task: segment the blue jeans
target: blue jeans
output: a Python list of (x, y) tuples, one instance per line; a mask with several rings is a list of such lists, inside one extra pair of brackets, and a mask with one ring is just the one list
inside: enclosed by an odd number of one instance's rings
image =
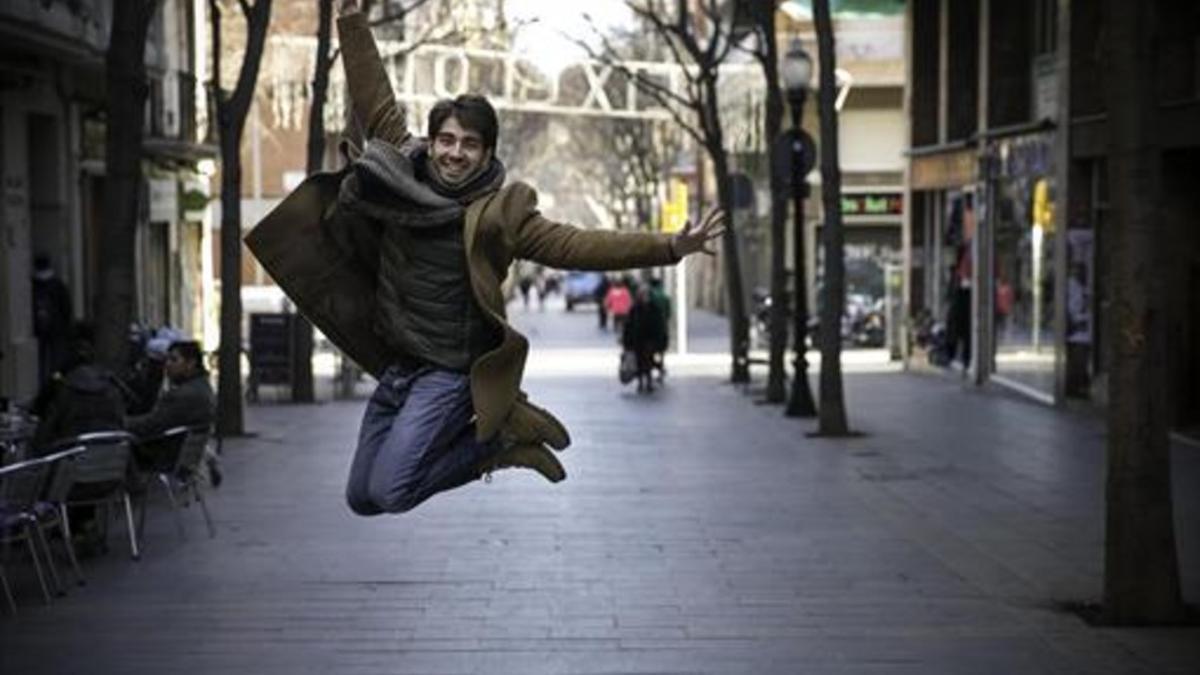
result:
[(346, 495), (349, 506), (357, 514), (365, 516), (408, 511), (437, 493), (463, 485), (479, 477), (479, 463), (500, 449), (497, 439), (482, 443), (476, 440), (469, 380), (466, 374), (426, 366), (410, 369), (394, 366), (384, 372), (365, 412), (355, 455), (350, 471)]

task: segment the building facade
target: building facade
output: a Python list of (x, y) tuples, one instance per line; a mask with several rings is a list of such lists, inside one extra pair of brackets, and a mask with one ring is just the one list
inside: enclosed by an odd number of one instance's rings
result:
[[(965, 364), (973, 383), (994, 381), (1052, 405), (1078, 399), (1105, 402), (1108, 305), (1104, 296), (1109, 258), (1120, 253), (1105, 246), (1107, 223), (1108, 183), (1102, 4), (1077, 0), (909, 0), (906, 9), (908, 152), (905, 234), (905, 295), (910, 326), (907, 355), (910, 366)], [(1200, 151), (1200, 10), (1194, 2), (1156, 0), (1161, 33), (1158, 91), (1164, 185), (1162, 236), (1173, 243), (1163, 273), (1169, 275), (1171, 354), (1176, 425), (1181, 429), (1200, 425), (1196, 401), (1200, 378), (1200, 314), (1195, 303), (1200, 295), (1200, 213), (1194, 188)]]
[[(0, 5), (0, 172), (4, 187), (2, 215), (4, 234), (0, 262), (0, 394), (11, 399), (26, 400), (37, 391), (37, 345), (32, 329), (30, 276), (34, 256), (44, 253), (71, 290), (74, 319), (91, 319), (105, 254), (98, 242), (103, 219), (105, 120), (106, 116), (104, 62), (112, 14), (112, 0), (94, 0), (68, 3), (19, 0)], [(146, 178), (137, 232), (137, 299), (134, 319), (149, 325), (172, 325), (194, 335), (203, 333), (205, 296), (202, 269), (212, 261), (205, 256), (207, 177), (198, 169), (214, 155), (213, 146), (205, 142), (204, 41), (200, 39), (207, 5), (203, 0), (163, 0), (152, 23), (145, 54), (151, 91), (147, 106), (143, 170)]]

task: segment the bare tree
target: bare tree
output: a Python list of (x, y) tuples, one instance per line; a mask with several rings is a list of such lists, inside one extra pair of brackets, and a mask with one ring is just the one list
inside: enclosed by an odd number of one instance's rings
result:
[[(311, 175), (321, 170), (325, 153), (326, 137), (324, 122), (324, 109), (327, 98), (331, 70), (336, 54), (332, 46), (333, 0), (317, 0), (318, 12), (317, 41), (310, 102), (306, 151), (306, 174)], [(313, 326), (301, 313), (294, 316), (294, 330), (292, 380), (292, 401), (309, 403), (315, 400), (313, 367)]]
[[(680, 128), (704, 148), (713, 166), (719, 205), (727, 214), (733, 214), (733, 191), (729, 158), (719, 112), (718, 77), (720, 66), (726, 61), (739, 39), (735, 34), (733, 17), (722, 11), (723, 3), (716, 0), (676, 0), (673, 9), (668, 9), (665, 0), (628, 0), (628, 6), (661, 40), (673, 61), (679, 65), (683, 82), (682, 91), (641, 72), (632, 72), (618, 61), (618, 51), (608, 39), (603, 41), (603, 53), (599, 55), (589, 48), (591, 54), (631, 79), (637, 87), (667, 109)], [(738, 383), (749, 381), (749, 326), (737, 235), (732, 225), (724, 231), (722, 259), (724, 263), (730, 325), (731, 381)]]
[(779, 58), (777, 44), (774, 3), (751, 2), (750, 7), (757, 43), (752, 53), (761, 66), (766, 86), (766, 97), (764, 113), (764, 138), (768, 152), (771, 204), (770, 221), (771, 245), (770, 289), (771, 301), (768, 376), (765, 398), (768, 403), (783, 403), (785, 399), (785, 355), (788, 335), (786, 290), (787, 284), (785, 256), (786, 242), (787, 187), (791, 177), (777, 175), (781, 162), (777, 155), (781, 150), (776, 142), (782, 130), (784, 107), (778, 72)]
[(850, 434), (845, 407), (841, 365), (841, 323), (845, 301), (844, 233), (841, 210), (841, 178), (838, 142), (838, 121), (835, 103), (837, 92), (835, 73), (835, 44), (829, 0), (813, 0), (814, 22), (818, 44), (819, 76), (818, 104), (820, 121), (820, 159), (824, 218), (823, 241), (824, 246), (823, 305), (820, 310), (821, 367), (819, 386), (818, 434), (825, 436), (845, 436)]
[(1106, 22), (1109, 77), (1105, 78), (1109, 139), (1109, 178), (1112, 209), (1106, 249), (1110, 257), (1109, 296), (1110, 373), (1108, 423), (1104, 600), (1104, 619), (1115, 624), (1155, 624), (1179, 622), (1184, 617), (1174, 528), (1167, 401), (1167, 318), (1162, 231), (1161, 152), (1157, 140), (1158, 103), (1154, 4), (1108, 0)]
[(237, 0), (247, 27), (245, 51), (236, 86), (231, 94), (221, 87), (221, 1), (209, 0), (212, 40), (213, 78), (212, 89), (216, 99), (220, 150), (222, 162), (221, 179), (221, 278), (220, 343), (218, 357), (218, 408), (219, 430), (222, 435), (238, 435), (244, 433), (243, 406), (241, 378), (242, 309), (240, 293), (242, 260), (241, 181), (240, 145), (246, 119), (253, 97), (270, 17), (272, 0)]
[(580, 161), (569, 164), (586, 180), (580, 181), (598, 192), (604, 207), (618, 229), (644, 229), (652, 226), (665, 173), (681, 147), (681, 137), (663, 123), (650, 120), (587, 118), (575, 121), (574, 127), (579, 131), (573, 135)]
[(97, 353), (100, 360), (112, 368), (122, 367), (127, 357), (128, 327), (132, 319), (135, 294), (135, 249), (139, 197), (142, 181), (142, 146), (148, 88), (145, 55), (149, 26), (158, 4), (158, 0), (130, 0), (114, 3), (109, 46), (106, 55), (106, 88), (108, 107), (106, 138), (105, 216), (100, 238), (107, 262), (103, 266), (94, 308), (97, 330)]
[(818, 72), (817, 107), (821, 116), (821, 196), (825, 219), (822, 237), (824, 248), (824, 272), (822, 285), (821, 330), (817, 337), (821, 342), (821, 366), (820, 403), (817, 413), (817, 434), (824, 436), (850, 436), (850, 426), (846, 421), (846, 399), (841, 380), (841, 317), (846, 305), (846, 235), (841, 222), (841, 168), (838, 162), (838, 110), (835, 106), (838, 90), (835, 74), (836, 66), (834, 48), (833, 19), (829, 11), (829, 0), (813, 0), (812, 5), (812, 22), (816, 28)]
[[(576, 182), (595, 196), (618, 230), (648, 228), (654, 224), (664, 179), (683, 148), (683, 133), (673, 125), (657, 120), (631, 118), (585, 117), (572, 118), (568, 121), (578, 161), (566, 164)], [(619, 45), (621, 56), (641, 61), (657, 61), (670, 56), (655, 34), (635, 29), (618, 31), (607, 37), (611, 45)], [(617, 107), (625, 105), (631, 81), (625, 72), (618, 70), (607, 74), (606, 94)], [(586, 77), (563, 77), (561, 88), (566, 95), (588, 97), (592, 85)]]

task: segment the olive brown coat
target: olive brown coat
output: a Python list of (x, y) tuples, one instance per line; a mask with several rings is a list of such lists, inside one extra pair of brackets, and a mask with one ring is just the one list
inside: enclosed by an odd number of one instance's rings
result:
[[(560, 269), (614, 270), (676, 263), (668, 235), (587, 230), (551, 221), (539, 213), (535, 189), (517, 181), (467, 205), (464, 222), (464, 240), (471, 291), (486, 319), (499, 328), (500, 343), (474, 361), (469, 372), (478, 439), (487, 440), (502, 429), (515, 403), (524, 405), (520, 384), (529, 347), (528, 340), (507, 323), (502, 285), (514, 260), (525, 259)], [(245, 237), (246, 245), (302, 313), (350, 358), (376, 377), (397, 358), (374, 331), (376, 289), (379, 229), (342, 221), (336, 216), (339, 185), (346, 172), (314, 174), (294, 190)], [(396, 102), (367, 23), (360, 13), (339, 18), (341, 46), (352, 103), (368, 138), (379, 138), (402, 149), (418, 147), (419, 141), (409, 136), (404, 111)]]

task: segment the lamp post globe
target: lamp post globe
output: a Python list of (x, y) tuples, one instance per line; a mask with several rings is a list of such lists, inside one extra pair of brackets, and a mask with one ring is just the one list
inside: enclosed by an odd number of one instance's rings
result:
[(815, 417), (816, 407), (809, 385), (807, 373), (808, 365), (806, 356), (808, 319), (804, 220), (804, 200), (808, 193), (806, 174), (815, 161), (815, 146), (802, 128), (803, 108), (811, 83), (813, 68), (812, 60), (799, 39), (793, 39), (782, 61), (780, 71), (791, 109), (791, 179), (793, 203), (793, 308), (794, 370), (791, 389), (784, 414), (790, 417)]
[(782, 61), (780, 71), (783, 84), (790, 101), (803, 100), (811, 85), (813, 65), (810, 55), (804, 50), (801, 41), (795, 37), (790, 43)]

